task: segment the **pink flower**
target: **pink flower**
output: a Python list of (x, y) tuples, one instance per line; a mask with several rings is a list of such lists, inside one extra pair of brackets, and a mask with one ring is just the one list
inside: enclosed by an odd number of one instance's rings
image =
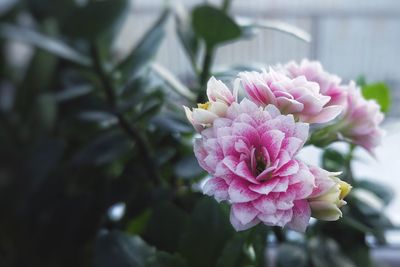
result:
[(207, 95), (210, 101), (203, 104), (198, 104), (198, 108), (192, 110), (184, 105), (185, 112), (188, 119), (192, 124), (197, 131), (200, 132), (205, 128), (210, 127), (216, 118), (225, 116), (226, 111), (229, 106), (236, 100), (236, 96), (233, 95), (231, 91), (227, 88), (225, 84), (218, 80), (213, 77), (211, 77), (207, 84)]
[(334, 176), (341, 174), (339, 173), (332, 173), (315, 166), (308, 167), (315, 178), (316, 187), (308, 199), (312, 212), (312, 216), (316, 218), (321, 220), (332, 221), (338, 220), (342, 215), (340, 208), (346, 204), (346, 201), (342, 200), (350, 193), (352, 187), (347, 183)]
[(249, 98), (257, 104), (263, 106), (270, 104), (274, 105), (284, 114), (293, 114), (295, 118), (303, 122), (314, 123), (325, 123), (334, 119), (341, 111), (343, 107), (334, 105), (330, 106), (327, 105), (331, 97), (320, 94), (320, 89), (318, 83), (308, 81), (305, 76), (301, 76), (291, 79), (282, 72), (271, 69), (269, 71), (257, 72), (243, 72), (239, 74), (243, 86)]
[(360, 90), (353, 81), (347, 87), (348, 94), (346, 100), (346, 105), (343, 117), (339, 120), (338, 125), (339, 132), (346, 138), (352, 142), (363, 147), (372, 154), (375, 147), (380, 144), (384, 131), (379, 127), (384, 118), (384, 114), (380, 110), (380, 106), (373, 100), (366, 100), (362, 95)]
[(296, 154), (304, 144), (308, 136), (309, 125), (305, 123), (295, 121), (293, 115), (282, 115), (277, 108), (272, 105), (262, 108), (245, 98), (239, 103), (234, 102), (228, 109), (224, 118), (215, 118), (213, 126), (202, 131), (202, 137), (195, 140), (194, 150), (199, 163), (212, 176), (203, 187), (204, 194), (214, 196), (217, 201), (227, 201), (232, 204), (230, 220), (233, 226), (238, 231), (247, 229), (261, 222), (267, 225), (285, 226), (298, 231), (305, 231), (311, 214), (309, 205), (306, 199), (312, 192), (314, 188), (314, 177), (305, 164), (295, 158)]
[(341, 85), (341, 79), (337, 76), (329, 73), (324, 70), (320, 62), (316, 61), (310, 61), (304, 58), (299, 65), (293, 61), (286, 64), (283, 68), (286, 72), (290, 78), (295, 78), (301, 76), (305, 76), (307, 80), (318, 83), (320, 87), (320, 93), (326, 96), (330, 96), (331, 98), (327, 104), (327, 106), (338, 105), (344, 105), (346, 98), (346, 91)]

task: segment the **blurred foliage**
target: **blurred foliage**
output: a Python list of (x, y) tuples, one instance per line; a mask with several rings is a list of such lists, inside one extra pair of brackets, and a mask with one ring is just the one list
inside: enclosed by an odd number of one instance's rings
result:
[[(365, 240), (367, 234), (373, 234), (380, 242), (384, 242), (383, 232), (390, 224), (384, 215), (356, 195), (351, 195), (343, 220), (332, 223), (319, 222), (311, 226), (306, 236), (297, 242), (285, 242), (287, 232), (261, 226), (236, 234), (229, 222), (228, 208), (200, 194), (196, 188), (205, 174), (198, 165), (192, 151), (193, 129), (184, 117), (181, 104), (193, 105), (205, 96), (204, 85), (212, 73), (213, 60), (220, 45), (249, 37), (247, 29), (239, 25), (229, 13), (230, 1), (223, 1), (220, 7), (204, 4), (189, 10), (172, 10), (166, 7), (131, 52), (123, 58), (115, 58), (111, 50), (127, 14), (132, 8), (128, 0), (79, 1), (67, 0), (10, 0), (0, 8), (0, 160), (0, 209), (3, 215), (0, 220), (0, 266), (64, 266), (213, 267), (266, 266), (267, 236), (276, 235), (280, 243), (277, 249), (277, 266), (372, 266)], [(165, 35), (165, 26), (172, 16), (175, 20), (176, 33), (192, 65), (193, 77), (189, 85), (184, 84), (166, 69), (153, 62)], [(329, 170), (343, 172), (342, 178), (367, 191), (387, 205), (393, 196), (391, 189), (365, 181), (355, 181), (351, 171), (352, 149), (347, 155), (328, 148), (324, 153), (322, 165)], [(380, 83), (363, 87), (365, 97), (376, 99), (384, 111), (388, 108), (386, 89)], [(10, 49), (23, 43), (26, 51), (21, 62), (16, 62)], [(118, 206), (122, 207), (120, 219), (111, 215)], [(297, 32), (288, 32), (294, 36), (304, 35)], [(237, 70), (233, 67), (224, 74)], [(277, 29), (285, 32), (281, 25)]]

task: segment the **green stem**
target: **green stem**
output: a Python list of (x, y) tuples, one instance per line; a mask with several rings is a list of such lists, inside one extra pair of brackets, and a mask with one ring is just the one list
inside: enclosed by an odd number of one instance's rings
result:
[(126, 134), (134, 141), (138, 148), (140, 154), (142, 155), (145, 162), (146, 168), (150, 178), (154, 180), (155, 184), (159, 184), (160, 178), (158, 174), (155, 170), (151, 162), (154, 162), (152, 154), (151, 149), (146, 139), (136, 127), (130, 123), (128, 119), (118, 110), (118, 103), (117, 98), (115, 94), (115, 89), (109, 77), (103, 67), (97, 47), (93, 43), (90, 48), (91, 55), (93, 59), (94, 67), (95, 72), (97, 73), (103, 85), (104, 92), (105, 92), (107, 101), (113, 113), (117, 118), (119, 125)]
[(200, 87), (199, 96), (198, 94), (197, 102), (201, 103), (205, 102), (206, 95), (206, 91), (205, 87), (209, 78), (210, 78), (211, 74), (211, 68), (214, 55), (214, 48), (211, 46), (207, 46), (206, 49), (204, 58), (203, 63), (202, 72), (201, 72), (199, 81)]
[(352, 170), (351, 166), (351, 162), (353, 158), (354, 151), (356, 147), (357, 146), (353, 144), (349, 144), (349, 150), (347, 154), (345, 159), (346, 161), (345, 169), (346, 171), (346, 178), (350, 184), (354, 184), (355, 182), (355, 181)]

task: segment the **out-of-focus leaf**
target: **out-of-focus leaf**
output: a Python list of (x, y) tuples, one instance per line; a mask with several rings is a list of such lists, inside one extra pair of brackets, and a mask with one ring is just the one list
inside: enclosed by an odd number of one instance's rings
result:
[(377, 196), (387, 205), (392, 201), (395, 196), (395, 191), (391, 188), (389, 186), (383, 185), (383, 184), (367, 180), (362, 180), (357, 182), (357, 187), (363, 188), (372, 192)]
[(183, 158), (179, 161), (176, 164), (174, 168), (175, 175), (178, 177), (188, 179), (197, 177), (200, 175), (204, 173), (204, 172), (201, 167), (200, 167), (196, 158), (192, 153), (191, 155)]
[(185, 120), (173, 114), (161, 114), (157, 116), (151, 121), (156, 125), (156, 126), (172, 133), (189, 133), (193, 132), (193, 127)]
[(43, 20), (49, 17), (55, 18), (55, 19), (59, 20), (63, 19), (66, 14), (75, 6), (75, 0), (56, 0), (58, 1), (50, 0), (27, 0), (28, 7), (37, 20)]
[(223, 11), (217, 8), (210, 5), (201, 5), (194, 8), (192, 12), (192, 24), (193, 28), (197, 35), (203, 39), (208, 47), (211, 48), (218, 44), (233, 40), (241, 36), (241, 29), (232, 18)]
[(343, 171), (345, 166), (346, 161), (344, 155), (339, 152), (339, 151), (332, 149), (327, 149), (323, 152), (322, 159), (322, 165), (324, 169), (334, 172)]
[(310, 255), (313, 266), (324, 267), (335, 267), (339, 266), (344, 267), (356, 267), (340, 250), (340, 248), (336, 242), (332, 239), (324, 237), (315, 237), (310, 240), (309, 245)]
[(154, 245), (159, 249), (164, 250), (170, 252), (175, 252), (177, 251), (182, 234), (187, 218), (188, 217), (186, 213), (173, 204), (169, 202), (165, 202), (158, 205), (154, 208), (148, 222), (144, 236), (150, 243)]
[(127, 228), (127, 232), (131, 234), (140, 235), (144, 233), (146, 229), (147, 225), (148, 222), (152, 214), (152, 212), (150, 209), (146, 209), (146, 210), (136, 217), (129, 222)]
[(391, 104), (391, 101), (390, 90), (386, 83), (380, 82), (379, 83), (367, 84), (363, 86), (362, 87), (362, 92), (363, 96), (367, 99), (372, 99), (376, 101), (380, 106), (382, 112), (388, 112)]
[(155, 249), (146, 244), (139, 236), (130, 236), (121, 232), (117, 231), (108, 232), (104, 230), (104, 232), (101, 232), (95, 242), (94, 249), (94, 267), (108, 267), (112, 266), (119, 267), (146, 267), (146, 261), (155, 254)]
[(14, 40), (23, 42), (37, 47), (64, 59), (80, 65), (87, 66), (91, 65), (90, 59), (83, 55), (78, 52), (61, 41), (44, 35), (38, 32), (29, 29), (7, 24), (0, 24), (0, 37)]
[(180, 255), (176, 254), (170, 254), (162, 251), (158, 251), (155, 255), (149, 258), (146, 263), (145, 267), (186, 267), (188, 266), (185, 261)]
[(77, 166), (90, 164), (97, 165), (101, 165), (109, 163), (115, 160), (123, 155), (128, 152), (131, 147), (130, 140), (126, 136), (126, 135), (117, 131), (110, 131), (98, 136), (95, 138), (78, 152), (73, 157), (71, 161), (73, 165)]
[(164, 36), (165, 32), (164, 27), (170, 12), (166, 9), (155, 23), (147, 32), (138, 44), (126, 58), (117, 66), (117, 70), (121, 72), (121, 77), (128, 77), (128, 79), (132, 79), (136, 76), (139, 71), (148, 66), (149, 62), (154, 58)]
[(5, 14), (13, 8), (18, 2), (18, 0), (4, 0), (0, 2), (0, 17), (4, 14)]
[(245, 261), (247, 256), (243, 253), (244, 247), (246, 243), (247, 236), (245, 233), (241, 233), (233, 236), (226, 244), (221, 254), (218, 259), (216, 267), (241, 267)]
[(62, 90), (58, 92), (54, 95), (55, 100), (59, 102), (62, 102), (71, 100), (88, 94), (94, 90), (94, 88), (90, 85), (79, 85), (74, 87), (73, 87)]
[(48, 94), (45, 94), (38, 97), (35, 111), (37, 115), (38, 122), (36, 126), (37, 128), (39, 125), (44, 128), (42, 129), (50, 130), (52, 129), (56, 121), (57, 115), (57, 105), (55, 100), (54, 97)]
[(94, 111), (83, 111), (78, 114), (78, 119), (82, 120), (83, 121), (97, 123), (100, 127), (104, 128), (108, 128), (111, 126), (115, 125), (118, 121), (115, 115), (111, 113), (104, 111), (98, 111), (92, 110)]
[(70, 36), (94, 40), (98, 38), (115, 27), (120, 20), (124, 18), (124, 14), (129, 8), (129, 0), (103, 0), (101, 1), (89, 1), (83, 5), (78, 5), (66, 16), (62, 25), (63, 31), (66, 34)]
[(164, 102), (164, 96), (162, 92), (158, 90), (156, 90), (149, 94), (144, 97), (143, 98), (140, 104), (137, 106), (136, 111), (136, 115), (134, 119), (135, 121), (142, 120), (147, 120), (156, 115), (161, 108)]
[(242, 37), (251, 37), (256, 34), (257, 30), (263, 29), (272, 30), (284, 33), (295, 37), (298, 39), (307, 43), (310, 43), (312, 39), (310, 34), (302, 29), (286, 22), (277, 20), (263, 20), (255, 22), (247, 18), (239, 18), (237, 23), (241, 26), (242, 32)]
[(218, 203), (214, 200), (210, 198), (205, 197), (198, 202), (187, 225), (183, 231), (183, 234), (180, 245), (180, 252), (188, 261), (189, 266), (194, 267), (214, 266), (220, 255), (226, 243), (233, 236), (233, 229), (229, 222), (228, 214), (226, 214)]
[(153, 63), (152, 66), (153, 71), (164, 81), (177, 93), (182, 96), (186, 97), (189, 100), (194, 101), (196, 98), (195, 94), (194, 94), (184, 85), (169, 71), (165, 68), (159, 64)]
[(304, 267), (308, 266), (308, 258), (307, 253), (304, 248), (298, 245), (289, 243), (284, 243), (280, 245), (279, 244), (277, 255), (277, 267), (290, 267), (294, 266), (299, 267)]

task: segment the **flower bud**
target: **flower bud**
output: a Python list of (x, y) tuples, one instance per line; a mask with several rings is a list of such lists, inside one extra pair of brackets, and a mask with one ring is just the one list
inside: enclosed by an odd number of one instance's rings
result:
[(314, 166), (309, 168), (315, 178), (316, 186), (313, 192), (308, 199), (312, 214), (313, 217), (319, 219), (329, 221), (334, 221), (339, 219), (342, 215), (340, 208), (346, 204), (344, 198), (348, 195), (351, 190), (351, 185), (343, 181), (335, 176), (341, 173), (334, 173), (326, 171)]

